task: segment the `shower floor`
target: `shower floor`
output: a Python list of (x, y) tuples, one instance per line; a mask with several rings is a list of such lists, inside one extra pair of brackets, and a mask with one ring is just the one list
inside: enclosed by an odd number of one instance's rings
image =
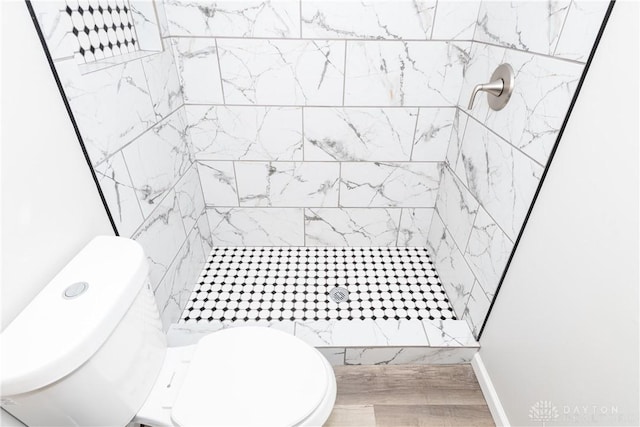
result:
[[(455, 320), (455, 316), (426, 248), (412, 247), (215, 247), (206, 261), (205, 268), (181, 317), (180, 323), (273, 321), (374, 320)], [(346, 288), (349, 294), (348, 300), (337, 303), (330, 298), (330, 291), (338, 286)]]

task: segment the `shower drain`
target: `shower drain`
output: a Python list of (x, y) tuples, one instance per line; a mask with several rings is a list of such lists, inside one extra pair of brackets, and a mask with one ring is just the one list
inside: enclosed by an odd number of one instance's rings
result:
[(338, 303), (343, 302), (348, 300), (349, 296), (348, 290), (346, 288), (337, 286), (329, 291), (329, 295), (333, 301)]

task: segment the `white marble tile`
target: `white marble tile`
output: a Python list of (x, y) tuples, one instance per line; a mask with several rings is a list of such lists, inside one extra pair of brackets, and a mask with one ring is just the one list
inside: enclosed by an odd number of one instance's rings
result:
[(133, 184), (137, 192), (142, 210), (145, 217), (154, 209), (157, 203), (188, 169), (191, 164), (191, 157), (185, 132), (186, 126), (184, 115), (180, 109), (156, 125), (122, 150), (125, 159), (127, 163)]
[[(196, 344), (203, 337), (221, 330), (225, 329), (250, 326), (256, 326), (273, 328), (294, 335), (294, 321), (288, 321), (221, 321), (215, 320), (208, 322), (195, 324), (182, 322), (172, 324), (167, 332), (167, 342), (170, 347), (184, 346)], [(342, 351), (344, 357), (344, 349)]]
[(205, 203), (210, 206), (238, 206), (238, 197), (236, 185), (236, 177), (233, 162), (225, 161), (198, 161), (197, 165), (202, 185), (204, 195)]
[(470, 111), (468, 107), (473, 89), (475, 85), (489, 82), (494, 71), (503, 61), (506, 49), (505, 48), (482, 44), (483, 43), (473, 43), (471, 47), (469, 60), (465, 67), (464, 76), (459, 93), (458, 102), (459, 108), (463, 109), (466, 113), (483, 122), (489, 110), (487, 98), (489, 95), (484, 92), (479, 93), (476, 97), (473, 107)]
[(434, 162), (430, 163), (392, 163), (344, 162), (341, 168), (340, 206), (347, 207), (434, 207), (439, 184), (440, 176), (439, 164)]
[(337, 162), (236, 162), (235, 166), (239, 201), (241, 206), (325, 207), (338, 207), (338, 196), (340, 167)]
[(343, 89), (344, 57), (345, 42), (322, 40), (273, 40), (251, 39), (219, 39), (218, 43), (220, 62), (225, 98), (227, 103), (238, 104), (303, 105), (338, 105), (342, 103)]
[(477, 280), (474, 284), (464, 311), (463, 319), (467, 321), (475, 337), (477, 337), (488, 312), (491, 302)]
[(224, 103), (221, 83), (217, 53), (214, 39), (200, 38), (172, 38), (172, 45), (183, 89), (185, 103)]
[(162, 50), (162, 42), (160, 36), (158, 18), (155, 7), (155, 3), (161, 3), (159, 2), (148, 0), (129, 0), (129, 4), (131, 9), (131, 15), (135, 29), (136, 38), (140, 50), (158, 51)]
[(474, 338), (469, 326), (465, 320), (456, 320), (448, 319), (446, 320), (426, 320), (422, 321), (430, 346), (435, 347), (478, 347), (479, 345)]
[(492, 133), (474, 120), (470, 119), (467, 125), (461, 154), (469, 189), (474, 196), (490, 214), (511, 239), (515, 239), (524, 220), (543, 171), (541, 166)]
[(443, 106), (452, 105), (457, 100), (463, 76), (463, 66), (468, 60), (469, 54), (468, 49), (470, 44), (465, 42), (397, 41), (348, 41), (347, 46), (347, 55), (345, 93), (345, 105), (350, 106)]
[(302, 109), (297, 107), (218, 106), (200, 106), (186, 105), (186, 110), (192, 144), (197, 159), (208, 160), (302, 160)]
[(159, 308), (165, 331), (171, 324), (177, 322), (197, 282), (197, 280), (204, 266), (205, 258), (200, 241), (196, 232), (192, 232), (187, 238), (178, 252), (168, 269), (161, 283), (155, 291), (156, 299), (159, 303)]
[(432, 37), (433, 39), (448, 40), (465, 40), (472, 39), (474, 34), (479, 7), (481, 2), (479, 1), (438, 1)]
[(420, 320), (378, 320), (368, 319), (362, 320), (354, 319), (352, 320), (325, 320), (296, 322), (295, 336), (315, 347), (366, 347), (389, 346), (427, 346), (428, 342)]
[(351, 161), (357, 160), (402, 161), (410, 160), (412, 143), (414, 135), (417, 113), (417, 108), (318, 108), (306, 107), (304, 111), (304, 148), (305, 160), (328, 160)]
[(344, 348), (326, 347), (318, 348), (318, 350), (327, 360), (332, 366), (340, 366), (344, 365), (346, 349)]
[(143, 246), (149, 265), (149, 277), (153, 288), (156, 288), (167, 271), (174, 257), (184, 241), (186, 236), (175, 193), (171, 190), (136, 232), (131, 237)]
[[(154, 1), (157, 13), (158, 21), (158, 28), (161, 37), (170, 37), (169, 26), (167, 18), (165, 5), (166, 1), (162, 0), (163, 1)], [(170, 40), (166, 39), (162, 40), (165, 48), (170, 47)]]
[(191, 0), (165, 0), (165, 7), (168, 18), (170, 32), (172, 36), (207, 36), (283, 38), (300, 36), (299, 13), (300, 8), (299, 0), (221, 0), (217, 1)]
[(449, 168), (444, 167), (442, 179), (440, 186), (436, 208), (445, 225), (460, 249), (462, 250), (466, 247), (479, 206), (478, 202), (469, 191), (456, 177)]
[(445, 161), (447, 150), (451, 136), (457, 109), (453, 108), (420, 108), (415, 134), (413, 152), (412, 150), (411, 160), (416, 161)]
[(211, 230), (209, 223), (208, 217), (205, 209), (200, 216), (196, 224), (196, 230), (200, 237), (204, 253), (208, 254), (211, 252), (213, 245)]
[(509, 47), (516, 49), (546, 54), (552, 54), (558, 41), (564, 20), (569, 7), (570, 1), (547, 0), (543, 1), (483, 1), (480, 6), (477, 26), (474, 37), (476, 40)]
[(609, 3), (608, 1), (591, 0), (587, 1), (583, 0), (572, 0), (562, 31), (560, 38), (555, 50), (555, 56), (586, 62), (595, 41), (597, 34), (602, 23)]
[(155, 123), (155, 116), (143, 69), (140, 61), (132, 61), (88, 74), (81, 75), (74, 59), (56, 62), (56, 68), (80, 131), (91, 161), (95, 165), (121, 148), (134, 138), (144, 132)]
[(305, 209), (306, 246), (396, 246), (399, 225), (400, 209), (358, 209), (322, 208), (318, 209)]
[(422, 247), (426, 245), (427, 237), (434, 212), (434, 208), (403, 208), (400, 221), (400, 225), (398, 237), (397, 246), (417, 246)]
[(432, 257), (441, 282), (457, 317), (461, 317), (472, 286), (475, 279), (473, 274), (464, 259), (463, 255), (456, 245), (452, 237), (446, 230), (438, 214), (434, 214), (427, 241), (427, 245), (433, 255)]
[(142, 224), (143, 218), (136, 194), (133, 188), (127, 168), (121, 153), (117, 153), (95, 168), (95, 172), (101, 189), (103, 193), (112, 216), (120, 235), (128, 237)]
[(178, 197), (179, 206), (185, 228), (188, 233), (194, 227), (205, 207), (205, 204), (199, 175), (196, 164), (192, 164), (186, 173), (180, 179), (173, 189)]
[(207, 212), (210, 226), (212, 231), (212, 241), (215, 246), (304, 246), (304, 238), (303, 209), (297, 208), (208, 208)]
[(446, 161), (452, 170), (456, 170), (457, 163), (466, 127), (467, 121), (469, 117), (466, 113), (459, 109), (456, 109), (454, 115), (450, 137), (446, 155)]
[(478, 280), (487, 293), (489, 298), (493, 296), (513, 248), (513, 243), (504, 233), (482, 207), (480, 207), (477, 214), (465, 253), (465, 257)]
[(402, 347), (379, 347), (377, 348), (347, 348), (345, 358), (345, 365), (392, 365), (415, 364), (429, 365), (444, 364), (452, 364), (469, 363), (478, 349), (466, 347), (458, 348)]
[(435, 0), (400, 1), (378, 0), (352, 1), (334, 1), (302, 0), (302, 36), (306, 38), (335, 38), (394, 39), (415, 39), (422, 40), (430, 38), (436, 4)]
[(183, 104), (184, 100), (180, 81), (172, 52), (170, 48), (162, 52), (143, 58), (142, 63), (149, 88), (150, 95), (153, 102), (154, 111), (159, 119), (167, 116)]
[(71, 31), (73, 27), (70, 15), (65, 12), (66, 4), (64, 0), (50, 0), (48, 1), (33, 1), (32, 4), (38, 23), (41, 29), (52, 58), (53, 60), (64, 58), (72, 57), (79, 47), (77, 39)]
[(511, 99), (505, 108), (499, 111), (489, 111), (485, 123), (488, 127), (541, 164), (546, 164), (548, 157), (555, 142), (583, 70), (583, 65), (509, 50), (505, 54), (504, 61), (511, 64), (514, 69), (516, 84)]

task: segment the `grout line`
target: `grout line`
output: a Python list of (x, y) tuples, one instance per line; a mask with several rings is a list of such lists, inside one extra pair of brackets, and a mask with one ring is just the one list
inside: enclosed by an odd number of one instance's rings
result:
[[(474, 271), (470, 266), (468, 261), (464, 255), (464, 254), (460, 249), (457, 243), (450, 232), (446, 224), (440, 215), (436, 208), (435, 214), (437, 214), (441, 221), (446, 232), (450, 239), (453, 243), (460, 254), (464, 262), (468, 269), (471, 273), (475, 281), (481, 282), (477, 278)], [(462, 319), (463, 312), (459, 317), (456, 312), (456, 316)], [(469, 289), (469, 293), (473, 286), (473, 282)], [(448, 294), (450, 303), (452, 300)], [(437, 264), (436, 266), (436, 272), (437, 270)], [(451, 303), (452, 307), (454, 305)], [(440, 274), (437, 275), (440, 277)], [(444, 289), (444, 284), (443, 287)]]
[(338, 187), (338, 197), (337, 206), (339, 207), (343, 206), (341, 204), (341, 197), (342, 179), (342, 164), (343, 163), (339, 162), (339, 168)]
[(409, 161), (412, 161), (414, 149), (415, 146), (418, 141), (416, 140), (418, 124), (419, 120), (420, 112), (420, 108), (417, 109), (413, 135), (411, 148), (409, 156)]
[(396, 243), (395, 245), (397, 248), (398, 244), (399, 238), (402, 220), (402, 216), (405, 209), (401, 207), (400, 211), (398, 225), (396, 239)]
[[(420, 164), (439, 164), (444, 162), (440, 160), (427, 161), (419, 160), (421, 161), (399, 160), (356, 160), (358, 161), (350, 160), (346, 161), (338, 160), (304, 160), (305, 163), (329, 163), (333, 164), (338, 163), (374, 163), (384, 165), (395, 166), (400, 167), (405, 164), (409, 165)], [(274, 163), (301, 163), (303, 160), (288, 160), (252, 159), (254, 160), (246, 159), (211, 159), (198, 157), (194, 160), (202, 162), (227, 162), (231, 161), (236, 162), (245, 162)]]
[(277, 206), (242, 206), (224, 205), (206, 204), (206, 208), (214, 209), (218, 208), (223, 209), (266, 209), (343, 209), (347, 210), (358, 209), (377, 209), (382, 210), (417, 209), (435, 209), (435, 206), (293, 206), (289, 205)]
[[(167, 189), (160, 200), (158, 201), (153, 209), (140, 225), (131, 235), (132, 236), (136, 235), (147, 222), (149, 218), (151, 218), (162, 204), (168, 196), (182, 180), (182, 178), (186, 175), (186, 171), (185, 174), (181, 175), (171, 187), (171, 188)], [(187, 172), (191, 166), (196, 162), (192, 162), (190, 166), (187, 168)]]
[(217, 39), (214, 39), (216, 54), (217, 63), (219, 74), (220, 85), (223, 102), (223, 105), (226, 104), (226, 100), (224, 90), (223, 79), (222, 75), (220, 62), (219, 51), (217, 43)]
[(258, 104), (216, 103), (203, 103), (185, 102), (185, 105), (190, 106), (214, 106), (237, 107), (246, 107), (250, 108), (261, 107), (284, 108), (317, 108), (340, 109), (402, 109), (409, 110), (418, 108), (429, 109), (450, 109), (457, 108), (457, 105), (384, 105), (348, 105), (342, 106), (338, 105), (300, 104), (270, 104), (264, 103)]
[[(250, 37), (228, 36), (222, 36), (218, 35), (212, 36), (172, 35), (163, 38), (168, 38), (179, 39), (183, 38), (192, 39), (212, 39), (235, 40), (254, 40), (277, 41), (331, 41), (338, 42), (347, 41), (373, 43), (403, 43), (410, 42), (433, 43), (471, 43), (473, 42), (503, 48), (522, 53), (547, 57), (552, 59), (584, 65), (584, 62), (562, 57), (531, 51), (522, 50), (511, 47), (473, 39), (413, 39), (409, 38), (399, 39), (354, 38), (309, 37), (289, 38), (267, 37)], [(476, 29), (474, 29), (474, 38), (477, 25), (476, 20)]]
[[(473, 233), (475, 227), (475, 223), (478, 215), (479, 210), (481, 205), (479, 204), (478, 208), (476, 210), (469, 233), (466, 243), (465, 243), (463, 255), (467, 253), (470, 240), (471, 236)], [(477, 200), (475, 202), (479, 203)], [(475, 197), (471, 196), (475, 199)], [(456, 179), (458, 178), (453, 178)]]
[(301, 128), (302, 138), (301, 142), (302, 156), (302, 161), (305, 161), (305, 126), (304, 117), (305, 107), (300, 107), (301, 113)]
[(438, 6), (440, 0), (437, 0), (436, 3), (434, 10), (434, 12), (432, 22), (431, 30), (429, 38), (429, 40), (432, 40), (433, 38), (434, 29), (436, 22)]
[(346, 81), (347, 61), (347, 48), (348, 44), (346, 40), (345, 39), (344, 45), (345, 54), (344, 52), (343, 74), (343, 84), (342, 103), (342, 107), (346, 106), (345, 105), (346, 89)]
[[(460, 184), (471, 196), (478, 204), (487, 214), (500, 230), (509, 241), (513, 244), (513, 241), (509, 235), (503, 228), (495, 219), (488, 209), (485, 208), (483, 204), (467, 186), (464, 181), (460, 178), (454, 170), (449, 167), (450, 166), (445, 165), (445, 166), (453, 176)], [(475, 218), (474, 221), (475, 224)]]
[[(429, 347), (431, 346), (426, 329), (424, 324), (425, 322), (424, 321), (420, 321), (422, 328), (422, 329), (424, 333), (428, 348)], [(446, 292), (444, 289), (444, 285), (441, 284), (441, 287), (443, 291), (445, 294), (446, 296)], [(449, 300), (449, 304), (453, 310), (453, 306), (451, 302)], [(435, 260), (433, 263), (433, 264), (435, 268)], [(447, 297), (448, 299), (448, 294)]]
[(238, 207), (240, 207), (240, 201), (239, 190), (237, 180), (237, 175), (236, 171), (235, 162), (233, 161), (231, 161), (234, 173), (234, 177), (235, 187), (238, 204), (237, 208)]
[(473, 41), (476, 43), (484, 44), (490, 46), (507, 49), (516, 52), (543, 57), (560, 61), (582, 65), (584, 66), (585, 64), (584, 62), (567, 58), (560, 57), (542, 53), (531, 51), (526, 51), (514, 48), (509, 46), (505, 46), (493, 43), (482, 41)]
[(541, 167), (544, 168), (542, 164), (523, 151), (518, 147), (514, 145), (506, 139), (500, 135), (483, 123), (473, 116), (471, 115), (468, 116), (479, 124), (485, 129), (489, 131), (494, 135), (507, 144), (513, 149), (517, 151)]
[(299, 0), (299, 35), (301, 39), (303, 35), (303, 25), (302, 4), (302, 0)]
[(302, 211), (302, 216), (303, 222), (302, 220), (303, 226), (303, 242), (304, 246), (307, 246), (306, 237), (307, 236), (306, 233), (306, 208), (303, 208)]
[(557, 48), (561, 40), (562, 34), (568, 18), (570, 12), (573, 5), (574, 5), (574, 1), (572, 0), (567, 8), (567, 10), (560, 30), (558, 34), (557, 41), (554, 47), (552, 54), (555, 58), (556, 51), (557, 53)]
[(138, 190), (135, 185), (131, 176), (129, 168), (124, 155), (121, 151), (120, 153), (121, 157), (126, 169), (127, 175), (131, 184), (133, 192), (137, 202), (137, 204), (139, 208), (143, 222), (148, 218), (144, 216), (144, 212), (138, 196)]
[(107, 161), (119, 152), (123, 150), (145, 134), (150, 131), (161, 123), (167, 120), (174, 114), (182, 108), (186, 104), (182, 104), (174, 110), (142, 132), (134, 137), (128, 142), (124, 145), (101, 160), (92, 167), (97, 167), (101, 165)]
[[(171, 267), (177, 258), (178, 254), (180, 253), (193, 232), (193, 230), (197, 228), (197, 223), (188, 231), (190, 232), (186, 233), (186, 237), (179, 247), (171, 260), (168, 264), (167, 269), (159, 280), (157, 285), (154, 289), (154, 296), (159, 288), (161, 284), (163, 284), (165, 278)], [(184, 308), (181, 308), (181, 315), (184, 310)], [(206, 265), (206, 257), (204, 261)], [(173, 289), (173, 286), (170, 288)], [(184, 229), (184, 223), (183, 226)], [(196, 285), (197, 287), (197, 282)]]
[(156, 117), (157, 120), (158, 118), (159, 117), (163, 117), (158, 112), (156, 108), (156, 105), (151, 95), (151, 91), (147, 75), (147, 70), (146, 72), (144, 61), (141, 60), (140, 65), (144, 79), (146, 84), (148, 97), (150, 101), (152, 108), (153, 111)]
[[(444, 163), (448, 163), (448, 155), (452, 141), (452, 137), (454, 132), (456, 120), (456, 115), (457, 117), (457, 128), (459, 132), (460, 126), (460, 121), (461, 123), (460, 116), (459, 107), (456, 106), (456, 110), (454, 112), (453, 120), (447, 143), (447, 147), (445, 152), (445, 156)], [(466, 125), (465, 127), (465, 132), (466, 130)]]
[[(158, 9), (155, 1), (153, 1), (152, 4), (153, 9), (156, 20), (156, 23), (155, 28), (156, 26), (158, 36), (163, 47), (163, 52), (165, 49), (164, 42), (160, 28), (161, 27), (160, 20), (160, 14), (158, 11)], [(167, 22), (166, 13), (164, 13), (164, 5), (163, 7), (164, 21)]]
[(485, 0), (480, 0), (478, 3), (478, 9), (474, 27), (474, 31), (472, 35), (471, 41), (474, 42), (476, 41), (476, 34), (479, 24), (480, 12), (482, 8), (483, 4), (481, 3)]

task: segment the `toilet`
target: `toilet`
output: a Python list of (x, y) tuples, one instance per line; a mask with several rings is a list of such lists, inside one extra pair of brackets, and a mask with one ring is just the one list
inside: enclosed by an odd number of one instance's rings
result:
[(252, 326), (225, 329), (207, 335), (194, 345), (168, 348), (153, 293), (147, 277), (148, 267), (142, 246), (127, 238), (101, 236), (93, 239), (35, 298), (1, 334), (1, 406), (27, 425), (123, 426), (133, 423), (154, 426), (320, 426), (329, 418), (336, 396), (335, 375), (327, 360), (315, 349), (292, 335), (271, 328)]

